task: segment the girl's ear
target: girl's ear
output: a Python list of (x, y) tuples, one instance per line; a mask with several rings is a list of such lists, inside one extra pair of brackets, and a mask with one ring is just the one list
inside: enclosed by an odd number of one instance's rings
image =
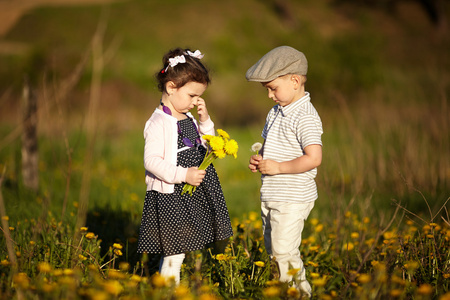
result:
[(166, 84), (166, 90), (168, 95), (174, 94), (173, 93), (177, 88), (174, 82), (172, 81), (168, 81)]

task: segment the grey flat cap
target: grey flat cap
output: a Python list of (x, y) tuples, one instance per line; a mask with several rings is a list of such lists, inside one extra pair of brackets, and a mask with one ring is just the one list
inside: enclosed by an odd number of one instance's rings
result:
[(247, 70), (246, 75), (246, 79), (249, 81), (264, 82), (268, 82), (287, 74), (293, 74), (306, 75), (308, 67), (307, 59), (303, 53), (289, 46), (280, 46), (270, 51), (266, 54), (254, 65)]

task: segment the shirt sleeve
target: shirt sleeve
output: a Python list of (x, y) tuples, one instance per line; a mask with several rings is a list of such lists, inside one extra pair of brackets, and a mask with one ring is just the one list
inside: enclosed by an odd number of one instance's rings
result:
[(322, 122), (319, 116), (310, 114), (303, 114), (298, 120), (296, 130), (296, 134), (300, 144), (303, 149), (310, 145), (316, 144), (318, 145), (322, 145), (321, 135), (323, 134)]

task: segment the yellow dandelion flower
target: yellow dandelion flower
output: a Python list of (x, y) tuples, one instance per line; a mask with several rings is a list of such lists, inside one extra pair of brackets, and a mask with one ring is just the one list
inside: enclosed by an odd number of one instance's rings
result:
[(363, 221), (364, 224), (368, 224), (370, 222), (370, 218), (369, 217), (365, 217), (364, 216)]
[(311, 278), (315, 279), (320, 277), (320, 274), (315, 272), (311, 272), (310, 276), (311, 274)]
[(230, 138), (229, 134), (225, 131), (221, 129), (217, 129), (217, 133), (220, 134), (218, 135), (225, 139), (229, 139)]
[(287, 295), (294, 298), (298, 298), (299, 296), (299, 291), (294, 287), (289, 287), (287, 291)]
[(369, 283), (372, 279), (371, 275), (367, 274), (360, 274), (357, 279), (358, 282), (362, 284)]
[(13, 227), (9, 227), (10, 232), (11, 231), (14, 231), (16, 229)]
[(79, 254), (78, 257), (81, 261), (83, 261), (87, 260), (87, 257), (83, 256), (85, 255)]
[(349, 243), (345, 243), (343, 246), (343, 250), (345, 250), (350, 251), (354, 249), (354, 244), (350, 242)]
[(5, 259), (3, 260), (1, 260), (0, 264), (3, 266), (7, 266), (11, 263), (7, 260)]
[(219, 150), (214, 150), (214, 154), (218, 157), (216, 158), (223, 159), (225, 156), (226, 158), (226, 152), (222, 149), (217, 149)]
[(274, 286), (269, 286), (271, 287), (266, 288), (263, 290), (263, 294), (267, 297), (275, 297), (279, 295), (280, 293), (280, 289), (278, 287)]
[(13, 282), (20, 287), (24, 289), (26, 289), (29, 285), (30, 284), (30, 280), (29, 279), (25, 273), (18, 273), (13, 276)]
[(254, 262), (255, 265), (259, 267), (264, 267), (265, 265), (266, 264), (262, 261), (258, 261)]
[(204, 135), (201, 137), (205, 140), (209, 142), (211, 139), (212, 138), (215, 136), (211, 135)]
[(63, 270), (63, 274), (67, 276), (70, 276), (74, 274), (74, 270), (72, 269), (67, 268)]
[(397, 289), (392, 289), (390, 292), (390, 296), (395, 297), (393, 298), (397, 298), (401, 296), (403, 292), (401, 291), (403, 290)]
[(134, 274), (130, 277), (131, 282), (132, 281), (138, 283), (142, 281), (142, 277), (138, 275)]
[(35, 246), (35, 242), (31, 240), (29, 243), (29, 244), (33, 246), (34, 244)]
[(327, 281), (327, 277), (325, 276), (323, 276), (323, 277), (312, 280), (312, 284), (317, 287), (322, 287), (326, 285)]
[(210, 146), (213, 151), (223, 150), (224, 145), (225, 143), (223, 139), (219, 136), (214, 136), (210, 139), (209, 144)]
[(118, 296), (123, 290), (123, 288), (119, 281), (115, 280), (109, 280), (105, 282), (104, 283), (104, 287), (105, 291), (112, 295)]
[(319, 220), (316, 218), (312, 218), (310, 221), (310, 223), (314, 226), (319, 224)]
[(2, 220), (9, 221), (9, 216), (4, 216), (3, 215)]
[(227, 155), (231, 155), (235, 158), (237, 158), (238, 144), (235, 140), (231, 139), (232, 140), (228, 140), (225, 145), (224, 148)]
[(290, 269), (287, 273), (288, 275), (293, 276), (297, 274), (300, 270), (299, 268), (292, 268), (294, 269)]
[(82, 232), (86, 232), (88, 229), (88, 227), (81, 227), (80, 230)]
[(352, 232), (351, 234), (351, 238), (354, 239), (358, 239), (359, 237), (359, 233), (357, 232)]
[(226, 255), (221, 253), (216, 255), (216, 259), (220, 261), (225, 260), (226, 260)]
[(95, 236), (96, 235), (92, 232), (88, 232), (88, 234), (87, 232), (85, 236), (86, 238), (87, 239), (93, 239)]
[(130, 264), (127, 262), (121, 262), (119, 265), (119, 269), (122, 271), (128, 271), (130, 267)]
[(114, 254), (118, 256), (122, 256), (123, 254), (121, 250), (119, 249), (115, 249), (114, 252)]
[(417, 291), (418, 291), (419, 294), (424, 295), (428, 295), (432, 293), (433, 291), (433, 287), (429, 284), (425, 283), (425, 284), (420, 285)]
[(323, 230), (324, 226), (323, 224), (318, 224), (315, 228), (315, 232), (321, 232)]
[(259, 213), (252, 211), (250, 211), (249, 214), (249, 220), (254, 221), (256, 221), (259, 216)]
[(449, 279), (450, 277), (450, 273), (446, 273), (444, 275), (443, 273), (443, 277), (446, 279)]
[(114, 243), (113, 246), (114, 249), (118, 249), (120, 250), (124, 247), (122, 245), (118, 243)]
[(190, 291), (189, 288), (183, 285), (178, 285), (175, 290), (174, 293), (175, 296), (180, 299), (185, 297), (189, 295)]
[(318, 245), (316, 246), (310, 246), (310, 251), (317, 252), (320, 248), (320, 246)]
[(42, 262), (38, 264), (38, 268), (39, 272), (44, 273), (50, 273), (52, 270), (52, 266), (47, 262)]
[(151, 277), (151, 281), (154, 286), (158, 288), (161, 288), (166, 286), (166, 282), (165, 278), (158, 273), (157, 273)]

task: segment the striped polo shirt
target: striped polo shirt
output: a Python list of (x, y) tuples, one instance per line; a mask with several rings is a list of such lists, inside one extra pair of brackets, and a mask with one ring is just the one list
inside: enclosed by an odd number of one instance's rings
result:
[[(263, 159), (270, 159), (279, 162), (289, 161), (304, 155), (304, 147), (315, 144), (322, 145), (321, 136), (323, 132), (321, 120), (316, 110), (310, 101), (310, 95), (307, 91), (302, 98), (286, 106), (282, 107), (279, 105), (274, 106), (267, 115), (265, 127), (262, 132), (262, 136), (265, 140), (263, 155)], [(261, 201), (308, 202), (315, 201), (318, 197), (316, 184), (314, 179), (317, 173), (317, 169), (315, 168), (307, 172), (294, 174), (264, 175), (261, 176), (262, 183), (261, 190)]]

